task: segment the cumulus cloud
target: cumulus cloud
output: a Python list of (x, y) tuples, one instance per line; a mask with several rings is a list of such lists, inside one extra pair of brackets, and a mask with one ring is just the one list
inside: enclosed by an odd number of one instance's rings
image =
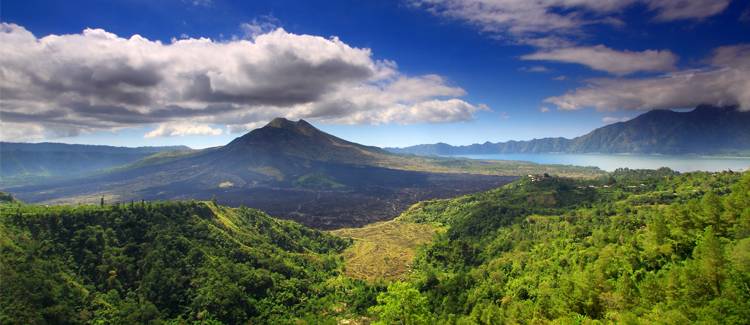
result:
[(242, 23), (240, 26), (245, 38), (252, 39), (260, 35), (268, 33), (273, 31), (279, 27), (280, 23), (278, 19), (271, 15), (265, 15), (255, 18), (251, 22)]
[(163, 135), (180, 134), (169, 127), (172, 123), (189, 119), (191, 123), (205, 125), (226, 125), (229, 130), (238, 132), (274, 117), (307, 118), (344, 123), (394, 123), (447, 122), (471, 119), (482, 107), (458, 99), (466, 92), (437, 75), (408, 76), (400, 72), (395, 62), (374, 59), (370, 49), (352, 47), (335, 37), (327, 38), (289, 33), (280, 28), (269, 31), (247, 27), (254, 35), (252, 39), (219, 42), (204, 38), (186, 38), (164, 43), (135, 35), (125, 38), (101, 29), (86, 29), (80, 34), (36, 36), (21, 26), (2, 23), (0, 29), (0, 90), (0, 110), (3, 122), (43, 129), (45, 136), (69, 135), (96, 130), (163, 124)]
[(145, 138), (164, 137), (196, 135), (200, 135), (217, 136), (222, 134), (223, 130), (219, 128), (213, 128), (207, 125), (184, 122), (175, 122), (173, 123), (162, 123), (155, 129), (149, 132), (144, 135)]
[[(297, 115), (303, 115), (317, 118), (325, 122), (345, 124), (421, 123), (419, 122), (437, 123), (470, 120), (475, 112), (490, 109), (483, 104), (475, 105), (457, 98), (442, 99), (449, 97), (463, 96), (465, 91), (459, 88), (448, 86), (442, 77), (435, 75), (407, 78), (400, 77), (383, 84), (368, 84), (343, 90), (323, 101), (309, 105), (300, 105)], [(349, 114), (343, 114), (339, 112), (353, 112)]]
[(581, 64), (596, 70), (605, 71), (617, 75), (624, 75), (642, 71), (653, 72), (655, 71), (660, 72), (674, 70), (677, 57), (670, 51), (666, 50), (624, 51), (617, 51), (602, 45), (595, 46), (562, 48), (556, 49), (539, 51), (534, 53), (522, 56), (522, 60), (537, 60), (552, 61)]
[(532, 1), (526, 0), (412, 0), (413, 4), (437, 15), (468, 22), (487, 32), (493, 33), (500, 37), (510, 38), (515, 41), (540, 47), (566, 42), (567, 37), (581, 32), (582, 27), (595, 24), (606, 24), (620, 26), (625, 23), (616, 16), (633, 5), (644, 5), (655, 14), (654, 19), (658, 21), (670, 21), (686, 19), (703, 19), (719, 13), (726, 9), (731, 0), (539, 0)]
[(18, 123), (11, 123), (5, 122), (0, 119), (0, 139), (7, 141), (21, 141), (40, 140), (45, 137), (44, 128), (38, 125), (29, 125)]
[(586, 86), (571, 91), (563, 95), (548, 98), (544, 101), (565, 110), (573, 110), (591, 107), (600, 110), (612, 110), (619, 109), (636, 110), (681, 108), (694, 107), (704, 103), (721, 106), (730, 105), (737, 105), (744, 110), (750, 110), (750, 43), (716, 48), (707, 62), (707, 66), (697, 69), (677, 71), (654, 77), (624, 79), (620, 78), (591, 79)]

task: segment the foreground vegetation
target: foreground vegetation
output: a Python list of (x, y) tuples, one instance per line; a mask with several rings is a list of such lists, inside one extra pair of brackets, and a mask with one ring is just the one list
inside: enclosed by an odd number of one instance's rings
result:
[(621, 170), (598, 182), (583, 182), (551, 177), (534, 177), (493, 191), (447, 200), (428, 202), (416, 205), (401, 217), (405, 220), (443, 224), (450, 228), (416, 258), (414, 275), (409, 281), (395, 284), (378, 299), (380, 306), (373, 310), (390, 323), (403, 319), (394, 310), (410, 308), (422, 314), (410, 322), (480, 324), (553, 322), (557, 323), (606, 322), (683, 324), (693, 322), (731, 324), (747, 324), (750, 317), (750, 173), (695, 173), (679, 175), (664, 169), (657, 171), (635, 171)]
[[(119, 205), (63, 207), (40, 207), (10, 202), (0, 206), (0, 324), (87, 323), (108, 324), (167, 323), (183, 324), (194, 321), (236, 324), (247, 322), (284, 324), (309, 319), (312, 324), (333, 321), (332, 308), (349, 312), (361, 311), (373, 301), (374, 294), (358, 294), (356, 298), (341, 298), (363, 286), (356, 282), (337, 278), (341, 263), (337, 254), (350, 242), (291, 222), (276, 220), (256, 210), (223, 208), (209, 202), (139, 203)], [(348, 304), (346, 309), (339, 306), (337, 301), (367, 299), (362, 308)]]
[(100, 323), (105, 324), (158, 323), (266, 323), (281, 324), (362, 323), (397, 324), (656, 323), (673, 324), (696, 323), (746, 324), (750, 321), (750, 173), (675, 173), (665, 168), (657, 171), (621, 170), (592, 181), (543, 176), (528, 177), (498, 189), (451, 199), (417, 203), (394, 221), (332, 232), (340, 237), (271, 218), (256, 210), (226, 208), (207, 202), (141, 203), (96, 206), (48, 207), (24, 205), (5, 197), (0, 208), (0, 323)]

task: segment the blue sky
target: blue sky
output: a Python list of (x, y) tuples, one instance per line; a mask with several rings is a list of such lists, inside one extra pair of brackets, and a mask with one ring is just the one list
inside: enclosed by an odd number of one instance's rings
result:
[[(130, 146), (185, 144), (196, 148), (221, 145), (277, 115), (308, 119), (322, 129), (344, 138), (369, 145), (398, 146), (439, 142), (458, 144), (558, 136), (574, 137), (611, 122), (629, 118), (651, 108), (662, 109), (689, 107), (701, 103), (738, 105), (748, 109), (750, 81), (741, 76), (747, 71), (750, 36), (750, 7), (746, 1), (694, 1), (689, 9), (669, 0), (642, 1), (630, 0), (608, 7), (601, 1), (541, 1), (538, 7), (493, 5), (477, 0), (398, 1), (38, 1), (3, 1), (0, 13), (6, 37), (30, 32), (36, 40), (4, 44), (3, 49), (25, 54), (1, 63), (15, 75), (40, 75), (45, 83), (25, 85), (29, 78), (7, 79), (3, 83), (20, 86), (6, 88), (0, 118), (5, 125), (4, 140), (107, 144)], [(230, 102), (179, 98), (167, 93), (181, 83), (161, 81), (173, 77), (156, 75), (128, 85), (134, 73), (148, 74), (148, 60), (164, 63), (154, 56), (142, 59), (153, 44), (118, 56), (118, 42), (112, 41), (105, 54), (98, 55), (92, 41), (58, 39), (66, 45), (39, 49), (40, 39), (52, 35), (83, 35), (86, 28), (103, 30), (125, 41), (135, 34), (168, 47), (177, 39), (211, 38), (209, 53), (234, 51), (226, 65), (244, 53), (242, 48), (223, 47), (245, 40), (260, 43), (263, 38), (294, 49), (293, 62), (318, 60), (315, 54), (335, 36), (344, 48), (330, 61), (344, 64), (329, 72), (311, 68), (311, 74), (283, 79), (229, 76), (227, 71), (260, 71), (268, 65), (234, 68), (219, 67), (200, 59), (170, 71), (185, 73), (217, 69), (223, 79), (211, 79), (214, 91), (224, 84), (232, 96)], [(92, 77), (80, 85), (54, 80), (65, 73), (91, 72), (107, 60), (128, 56), (120, 65), (109, 65), (120, 90), (109, 84), (91, 83)], [(278, 87), (298, 84), (303, 91), (299, 101), (286, 101)], [(131, 92), (133, 86), (154, 99), (147, 102), (117, 99)], [(64, 64), (24, 62), (35, 55)], [(260, 95), (247, 99), (232, 92), (260, 90)], [(424, 96), (393, 99), (406, 91), (425, 92)], [(740, 86), (708, 89), (720, 79)], [(324, 37), (310, 42), (294, 37), (304, 35)], [(361, 85), (370, 87), (366, 96), (356, 91)], [(188, 54), (164, 49), (173, 58)], [(403, 88), (395, 79), (413, 86)], [(282, 75), (287, 66), (278, 63)], [(277, 28), (284, 31), (270, 36)]]

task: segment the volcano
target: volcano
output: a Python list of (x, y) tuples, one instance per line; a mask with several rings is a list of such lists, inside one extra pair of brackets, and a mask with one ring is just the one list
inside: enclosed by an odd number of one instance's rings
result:
[(335, 228), (362, 225), (394, 217), (410, 205), (421, 200), (454, 196), (497, 187), (512, 181), (515, 176), (478, 175), (462, 173), (438, 173), (420, 170), (424, 162), (418, 158), (393, 154), (379, 148), (354, 143), (323, 132), (304, 120), (292, 121), (282, 118), (276, 118), (266, 125), (235, 139), (224, 146), (166, 156), (151, 157), (130, 165), (87, 177), (45, 184), (7, 189), (23, 201), (53, 204), (62, 203), (98, 202), (102, 197), (109, 202), (128, 202), (134, 200), (212, 199), (222, 204), (259, 208), (273, 215), (298, 221), (307, 225), (320, 228)]

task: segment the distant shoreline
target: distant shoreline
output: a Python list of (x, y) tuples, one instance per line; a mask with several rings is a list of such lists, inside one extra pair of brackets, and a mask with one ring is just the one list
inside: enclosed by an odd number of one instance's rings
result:
[(716, 156), (691, 154), (679, 155), (655, 154), (636, 154), (630, 153), (624, 154), (580, 153), (535, 153), (517, 154), (481, 154), (445, 155), (441, 157), (493, 161), (491, 160), (521, 161), (542, 164), (553, 164), (571, 166), (584, 166), (595, 167), (610, 172), (620, 168), (643, 169), (655, 169), (666, 167), (680, 172), (703, 171), (717, 171), (728, 170), (741, 171), (750, 170), (750, 156)]

